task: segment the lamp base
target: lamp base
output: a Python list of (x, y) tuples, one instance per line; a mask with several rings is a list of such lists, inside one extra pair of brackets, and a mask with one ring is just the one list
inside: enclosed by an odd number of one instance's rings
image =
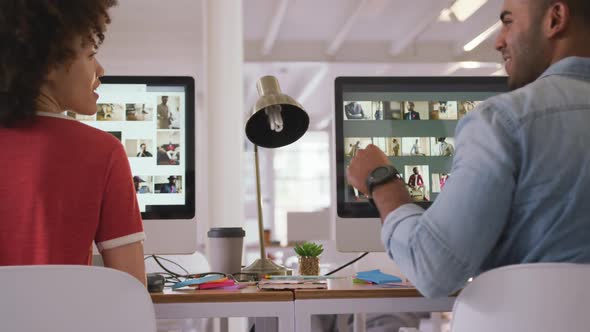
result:
[(292, 270), (279, 265), (266, 258), (262, 258), (256, 260), (250, 265), (242, 270), (243, 273), (253, 274), (257, 274), (259, 281), (266, 275), (292, 275)]

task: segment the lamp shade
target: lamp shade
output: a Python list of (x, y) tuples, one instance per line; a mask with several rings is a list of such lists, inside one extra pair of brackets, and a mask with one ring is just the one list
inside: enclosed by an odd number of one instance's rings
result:
[[(251, 115), (246, 124), (246, 135), (251, 142), (258, 146), (266, 148), (275, 148), (288, 145), (296, 141), (304, 135), (308, 128), (309, 124), (309, 117), (301, 105), (291, 97), (282, 93), (278, 82), (276, 78), (272, 76), (264, 76), (257, 81), (257, 89), (260, 97), (253, 107)], [(276, 121), (280, 123), (281, 130), (275, 130), (271, 124), (273, 118), (269, 113), (270, 109), (280, 118)]]

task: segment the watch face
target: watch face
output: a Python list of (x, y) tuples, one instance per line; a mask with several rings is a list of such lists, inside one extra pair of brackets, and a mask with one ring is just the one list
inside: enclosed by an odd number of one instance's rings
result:
[(389, 169), (386, 167), (379, 167), (375, 169), (373, 173), (373, 177), (377, 179), (380, 179), (389, 174)]

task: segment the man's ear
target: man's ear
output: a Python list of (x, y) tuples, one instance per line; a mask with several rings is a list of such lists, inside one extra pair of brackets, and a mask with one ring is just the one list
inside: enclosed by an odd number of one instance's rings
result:
[(571, 21), (571, 14), (569, 6), (562, 1), (558, 1), (550, 5), (546, 12), (545, 18), (544, 31), (547, 38), (552, 39), (559, 37), (561, 34), (569, 28)]

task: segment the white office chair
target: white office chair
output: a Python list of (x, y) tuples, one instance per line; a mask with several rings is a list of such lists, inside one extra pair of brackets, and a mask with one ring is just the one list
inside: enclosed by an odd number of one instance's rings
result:
[(506, 332), (519, 331), (551, 332), (560, 331), (590, 331), (590, 315), (587, 310), (590, 306), (590, 265), (563, 263), (538, 263), (507, 266), (489, 271), (475, 278), (459, 295), (454, 305), (451, 332), (482, 332), (501, 331)]
[(133, 331), (156, 332), (155, 312), (149, 294), (140, 282), (130, 275), (113, 269), (88, 266), (39, 265), (37, 266), (12, 266), (0, 267), (0, 331), (20, 331), (101, 332), (124, 332)]

